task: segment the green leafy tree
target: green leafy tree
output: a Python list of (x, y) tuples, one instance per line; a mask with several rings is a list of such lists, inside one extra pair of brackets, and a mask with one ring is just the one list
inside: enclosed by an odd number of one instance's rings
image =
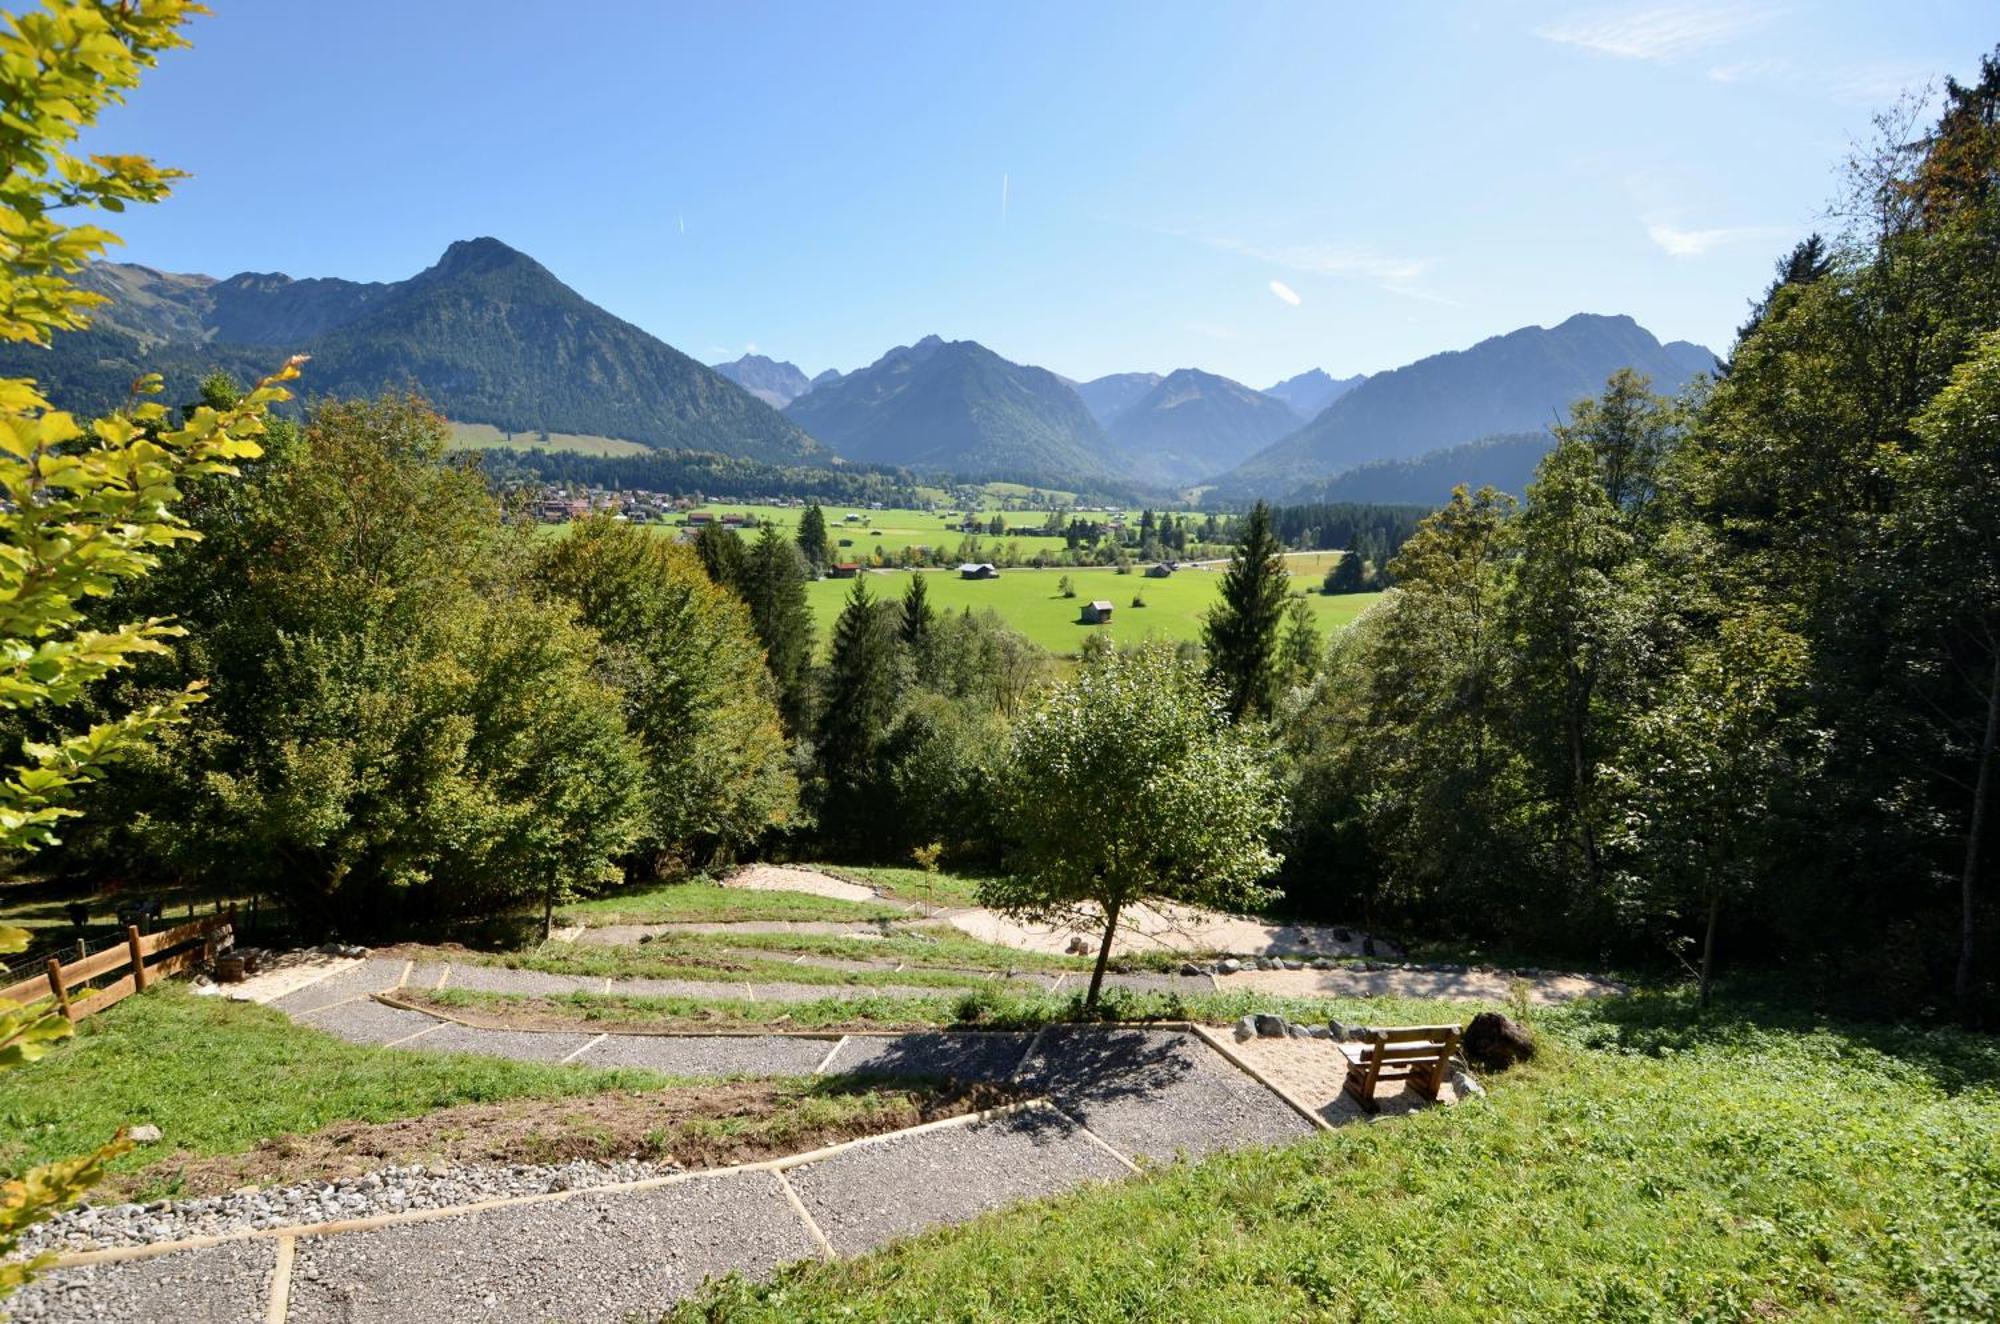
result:
[(1017, 724), (1009, 748), (1005, 803), (1010, 843), (1007, 876), (981, 884), (981, 903), (1035, 919), (1078, 919), (1080, 911), (1103, 923), (1103, 934), (1085, 1006), (1096, 1008), (1120, 915), (1129, 905), (1148, 898), (1222, 907), (1254, 906), (1270, 895), (1257, 884), (1282, 862), (1267, 845), (1280, 825), (1281, 800), (1262, 751), (1231, 725), (1221, 694), (1209, 686), (1195, 666), (1163, 645), (1148, 645), (1089, 664)]
[[(51, 408), (32, 379), (0, 378), (0, 482), (7, 499), (0, 513), (0, 708), (25, 718), (73, 704), (93, 685), (166, 648), (178, 627), (161, 617), (99, 625), (88, 618), (89, 605), (155, 570), (163, 550), (195, 536), (174, 509), (184, 480), (232, 472), (232, 463), (258, 456), (264, 414), (296, 372), (295, 363), (224, 411), (200, 408), (176, 425), (151, 401), (91, 422)], [(37, 10), (0, 14), (0, 282), (0, 341), (47, 346), (56, 333), (84, 329), (101, 297), (77, 287), (72, 275), (117, 239), (99, 226), (63, 223), (65, 213), (158, 201), (180, 174), (133, 155), (79, 155), (72, 146), (167, 51), (187, 44), (179, 29), (199, 8), (172, 0), (135, 4), (51, 0)], [(190, 685), (107, 722), (25, 743), (0, 784), (0, 848), (20, 853), (49, 844), (75, 793), (114, 760), (140, 751), (204, 696)], [(24, 1229), (84, 1192), (126, 1143), (122, 1137), (92, 1155), (28, 1170), (0, 1186), (0, 1256), (10, 1255)], [(0, 1003), (0, 1071), (29, 1062), (70, 1031), (66, 1020), (41, 1008)], [(43, 1261), (0, 1261), (0, 1297), (12, 1293)], [(0, 951), (21, 950), (23, 932), (0, 927)], [(158, 391), (158, 379), (141, 379), (140, 391)]]
[(807, 506), (801, 516), (796, 534), (797, 545), (815, 578), (824, 576), (833, 559), (827, 524), (821, 507), (815, 503)]
[(647, 823), (639, 847), (650, 856), (642, 873), (657, 874), (665, 862), (739, 847), (796, 816), (797, 788), (775, 703), (776, 687), (763, 665), (748, 608), (734, 595), (708, 579), (694, 553), (637, 527), (602, 517), (573, 526), (567, 536), (548, 543), (537, 556), (536, 579), (550, 594), (573, 605), (599, 641), (599, 672), (623, 697), (624, 719), (645, 752)]
[(807, 569), (802, 555), (772, 524), (765, 524), (752, 548), (740, 589), (750, 608), (752, 624), (764, 649), (767, 666), (777, 688), (777, 702), (786, 732), (795, 738), (811, 730), (815, 709), (814, 628), (805, 588)]
[(1211, 673), (1223, 690), (1230, 715), (1236, 719), (1269, 716), (1277, 689), (1276, 645), (1289, 591), (1289, 577), (1283, 565), (1283, 549), (1272, 531), (1270, 507), (1259, 501), (1244, 521), (1215, 607), (1211, 609), (1202, 629)]
[(1932, 708), (1940, 741), (1964, 761), (1961, 858), (1959, 862), (1959, 941), (1953, 988), (1962, 1013), (1970, 1020), (1976, 1013), (1982, 862), (1991, 847), (2000, 727), (2000, 332), (1989, 334), (1914, 423), (1914, 445), (1891, 453), (1893, 470), (1906, 495), (1889, 528), (1901, 553), (1901, 582), (1909, 588), (1898, 619), (1912, 645), (1906, 653), (1912, 678), (1960, 692), (1961, 702)]

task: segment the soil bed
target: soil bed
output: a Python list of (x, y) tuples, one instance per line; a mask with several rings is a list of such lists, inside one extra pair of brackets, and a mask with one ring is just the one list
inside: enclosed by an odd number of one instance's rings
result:
[(117, 1174), (91, 1194), (97, 1203), (170, 1191), (177, 1197), (217, 1195), (247, 1187), (337, 1181), (393, 1165), (423, 1163), (453, 1167), (628, 1160), (694, 1169), (758, 1161), (1012, 1102), (1019, 1093), (999, 1085), (900, 1081), (893, 1085), (827, 1077), (819, 1080), (746, 1080), (639, 1092), (619, 1091), (554, 1100), (523, 1099), (446, 1108), (418, 1117), (380, 1123), (342, 1122), (310, 1134), (267, 1139), (248, 1152), (202, 1157), (174, 1155), (141, 1171)]

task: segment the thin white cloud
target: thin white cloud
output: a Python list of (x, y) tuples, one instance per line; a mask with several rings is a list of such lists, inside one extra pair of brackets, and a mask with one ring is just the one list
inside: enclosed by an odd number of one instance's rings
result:
[(1724, 5), (1672, 4), (1657, 6), (1584, 11), (1536, 30), (1536, 35), (1553, 42), (1570, 45), (1617, 58), (1666, 62), (1728, 41), (1766, 24), (1776, 11), (1763, 6), (1747, 4)]
[(1756, 226), (1686, 229), (1660, 222), (1646, 224), (1646, 231), (1652, 242), (1668, 255), (1677, 258), (1699, 258), (1719, 248), (1744, 242), (1769, 240), (1782, 237), (1789, 232), (1779, 227)]
[(1411, 298), (1440, 303), (1454, 302), (1420, 287), (1417, 283), (1434, 268), (1436, 259), (1387, 255), (1358, 247), (1320, 244), (1260, 245), (1224, 236), (1185, 235), (1209, 246), (1307, 275), (1363, 280), (1389, 292)]
[(1836, 68), (1825, 87), (1832, 99), (1846, 104), (1878, 107), (1885, 110), (1907, 93), (1926, 100), (1933, 89), (1934, 71), (1910, 61), (1883, 61)]
[(1274, 279), (1269, 282), (1269, 288), (1272, 294), (1282, 301), (1294, 307), (1300, 306), (1302, 302), (1300, 295), (1284, 282)]
[(1710, 81), (1727, 84), (1746, 83), (1788, 78), (1792, 71), (1791, 61), (1780, 57), (1736, 61), (1711, 67), (1706, 74)]

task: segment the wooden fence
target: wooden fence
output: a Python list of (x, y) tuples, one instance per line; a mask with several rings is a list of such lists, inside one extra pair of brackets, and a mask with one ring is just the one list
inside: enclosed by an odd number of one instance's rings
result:
[[(67, 1019), (76, 1022), (147, 988), (152, 982), (209, 960), (233, 933), (233, 906), (230, 916), (210, 916), (144, 936), (136, 926), (127, 926), (126, 941), (66, 965), (51, 957), (44, 972), (0, 990), (0, 1001), (24, 1003), (52, 996)], [(87, 989), (83, 997), (72, 999), (72, 991), (123, 970), (123, 975), (101, 988)]]

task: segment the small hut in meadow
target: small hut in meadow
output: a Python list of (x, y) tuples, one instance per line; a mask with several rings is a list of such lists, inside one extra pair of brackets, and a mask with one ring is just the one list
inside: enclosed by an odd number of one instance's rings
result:
[(1106, 600), (1094, 600), (1081, 607), (1081, 622), (1085, 624), (1106, 624), (1112, 619), (1113, 604)]

